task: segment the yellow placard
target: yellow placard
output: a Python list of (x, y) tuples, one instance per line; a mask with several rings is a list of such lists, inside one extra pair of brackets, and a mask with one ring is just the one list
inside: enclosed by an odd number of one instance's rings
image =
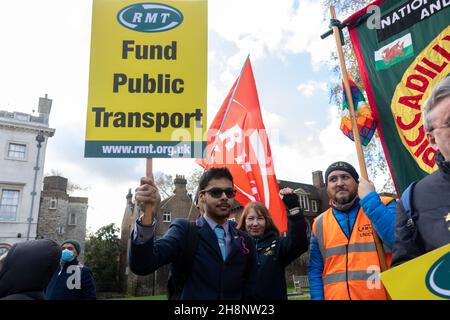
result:
[(403, 264), (381, 273), (381, 280), (388, 291), (392, 299), (397, 300), (433, 300), (450, 299), (450, 244), (430, 252)]
[(93, 0), (90, 71), (85, 153), (86, 157), (200, 157), (205, 146), (207, 79), (207, 0), (197, 0), (143, 2), (128, 0)]

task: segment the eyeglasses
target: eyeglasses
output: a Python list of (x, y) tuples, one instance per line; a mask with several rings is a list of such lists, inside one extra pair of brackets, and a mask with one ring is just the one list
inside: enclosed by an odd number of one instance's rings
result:
[(450, 121), (447, 122), (447, 123), (441, 126), (431, 129), (429, 132), (431, 132), (437, 129), (439, 129), (450, 128)]
[(221, 197), (224, 192), (226, 196), (226, 197), (230, 199), (235, 197), (237, 191), (232, 188), (227, 188), (225, 189), (214, 187), (210, 189), (201, 190), (200, 192), (206, 192), (210, 194), (213, 198), (219, 198)]

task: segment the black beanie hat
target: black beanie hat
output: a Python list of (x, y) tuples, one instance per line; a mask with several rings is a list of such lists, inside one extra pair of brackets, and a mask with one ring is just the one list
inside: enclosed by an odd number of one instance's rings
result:
[(81, 247), (80, 243), (76, 240), (72, 239), (67, 239), (69, 240), (65, 240), (61, 245), (61, 246), (67, 243), (69, 243), (73, 245), (76, 249), (77, 250), (77, 254), (80, 255), (81, 251)]
[(353, 166), (346, 162), (342, 161), (338, 161), (330, 165), (327, 169), (325, 173), (325, 180), (326, 186), (328, 183), (328, 177), (330, 173), (337, 170), (344, 171), (350, 174), (358, 184), (359, 180), (359, 176), (357, 172)]

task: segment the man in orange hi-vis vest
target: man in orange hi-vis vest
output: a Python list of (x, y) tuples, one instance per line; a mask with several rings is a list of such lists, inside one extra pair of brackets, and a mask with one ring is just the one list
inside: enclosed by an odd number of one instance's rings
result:
[(380, 265), (373, 236), (373, 227), (383, 242), (386, 254), (386, 262), (389, 267), (391, 260), (391, 253), (394, 237), (396, 202), (393, 198), (381, 197), (377, 194), (373, 183), (360, 177), (353, 166), (340, 160), (330, 165), (324, 174), (331, 207), (316, 218), (313, 225), (310, 246), (309, 279), (311, 299), (342, 300), (359, 300), (363, 299), (374, 300), (388, 299), (379, 277)]

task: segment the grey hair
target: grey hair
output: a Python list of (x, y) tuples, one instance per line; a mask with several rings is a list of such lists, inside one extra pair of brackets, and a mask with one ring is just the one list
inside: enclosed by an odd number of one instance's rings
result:
[(450, 96), (450, 77), (448, 76), (440, 82), (432, 91), (429, 97), (424, 104), (422, 110), (423, 123), (425, 132), (430, 132), (433, 130), (432, 125), (432, 119), (430, 115), (431, 110), (444, 99)]

